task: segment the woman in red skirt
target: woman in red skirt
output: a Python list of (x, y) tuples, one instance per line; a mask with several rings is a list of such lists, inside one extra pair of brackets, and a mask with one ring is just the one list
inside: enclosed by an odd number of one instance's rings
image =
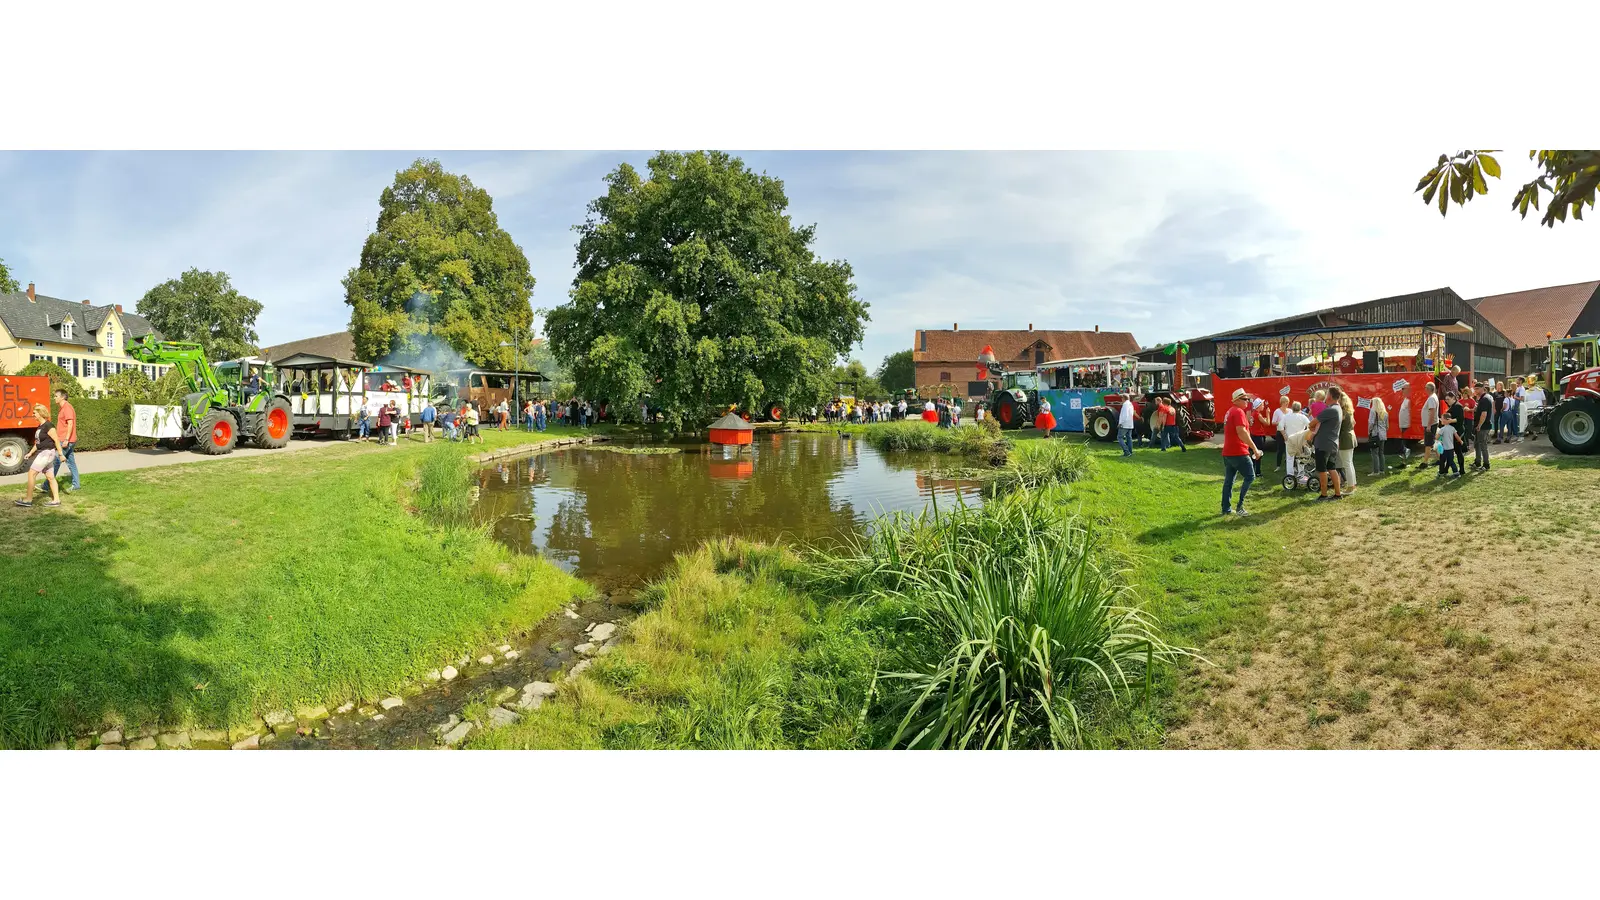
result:
[(1040, 410), (1034, 424), (1044, 435), (1047, 440), (1055, 427), (1056, 421), (1052, 413), (1048, 400), (1040, 397)]

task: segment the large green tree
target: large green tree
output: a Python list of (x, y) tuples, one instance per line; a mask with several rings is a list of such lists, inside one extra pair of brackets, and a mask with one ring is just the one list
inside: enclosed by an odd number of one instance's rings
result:
[(262, 304), (244, 295), (234, 288), (227, 273), (203, 271), (193, 267), (179, 276), (150, 289), (137, 303), (137, 311), (168, 340), (200, 343), (212, 361), (238, 358), (255, 353), (258, 336), (253, 326), (262, 309)]
[(350, 327), (358, 357), (446, 366), (457, 356), (474, 365), (511, 370), (519, 355), (528, 353), (533, 316), (530, 300), (535, 283), (523, 251), (499, 225), (489, 194), (466, 177), (447, 172), (437, 160), (418, 160), (396, 176), (393, 184), (382, 191), (377, 226), (363, 246), (359, 264), (343, 281), (351, 311)]
[(3, 259), (0, 259), (0, 293), (10, 293), (17, 292), (20, 288), (19, 284), (9, 271)]
[[(1540, 169), (1540, 174), (1522, 186), (1513, 197), (1511, 206), (1525, 219), (1530, 209), (1538, 211), (1543, 197), (1546, 205), (1540, 224), (1549, 227), (1568, 219), (1581, 220), (1584, 207), (1593, 209), (1600, 186), (1600, 150), (1533, 150), (1528, 153)], [(1415, 191), (1423, 193), (1423, 203), (1437, 203), (1441, 215), (1445, 215), (1450, 205), (1464, 206), (1476, 196), (1488, 194), (1487, 177), (1500, 178), (1501, 168), (1493, 150), (1458, 151), (1454, 156), (1440, 155), (1435, 166), (1422, 176)]]
[(835, 366), (832, 371), (832, 393), (851, 393), (859, 400), (881, 399), (887, 396), (887, 392), (876, 377), (868, 373), (863, 363), (856, 359), (851, 359), (843, 366)]
[(749, 170), (739, 159), (722, 152), (659, 153), (650, 160), (646, 177), (625, 163), (606, 176), (607, 192), (589, 205), (587, 221), (578, 226), (578, 271), (568, 302), (550, 311), (545, 324), (553, 352), (569, 367), (582, 395), (628, 403), (647, 393), (674, 428), (724, 404), (810, 403), (830, 394), (832, 362), (861, 340), (867, 305), (857, 299), (848, 262), (820, 260), (812, 250), (814, 226), (793, 226), (787, 214), (788, 201), (781, 180)]
[(906, 349), (887, 355), (874, 375), (886, 391), (895, 392), (915, 387), (915, 368), (911, 349)]

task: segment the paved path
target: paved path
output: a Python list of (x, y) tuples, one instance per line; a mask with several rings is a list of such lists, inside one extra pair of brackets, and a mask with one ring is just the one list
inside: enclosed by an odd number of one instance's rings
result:
[[(311, 439), (307, 440), (292, 440), (284, 449), (270, 450), (251, 447), (237, 449), (231, 454), (216, 456), (190, 451), (175, 451), (157, 448), (110, 450), (77, 453), (80, 476), (101, 472), (124, 471), (158, 466), (233, 459), (271, 453), (309, 450), (340, 445), (345, 442), (329, 439)], [(0, 476), (0, 485), (22, 484), (26, 482), (26, 472), (10, 476)], [(70, 483), (70, 476), (64, 465), (60, 477), (64, 486)]]

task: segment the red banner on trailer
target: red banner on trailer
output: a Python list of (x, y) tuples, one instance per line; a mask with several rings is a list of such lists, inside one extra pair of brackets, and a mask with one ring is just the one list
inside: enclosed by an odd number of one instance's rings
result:
[[(1225, 378), (1219, 375), (1213, 375), (1214, 393), (1220, 416), (1230, 403), (1234, 390), (1242, 388), (1252, 396), (1262, 398), (1269, 413), (1279, 405), (1284, 395), (1308, 408), (1315, 390), (1337, 386), (1350, 397), (1357, 410), (1355, 421), (1357, 439), (1364, 440), (1367, 435), (1368, 416), (1365, 411), (1373, 397), (1380, 397), (1387, 409), (1389, 422), (1388, 434), (1390, 438), (1420, 439), (1424, 436), (1421, 424), (1421, 408), (1426, 400), (1426, 385), (1435, 379), (1431, 372), (1390, 372), (1380, 373), (1280, 375), (1259, 377)], [(1411, 400), (1410, 426), (1403, 433), (1400, 429), (1400, 408), (1408, 393)], [(1253, 428), (1252, 433), (1269, 435), (1270, 429)], [(1409, 390), (1403, 392), (1402, 384), (1409, 384)]]

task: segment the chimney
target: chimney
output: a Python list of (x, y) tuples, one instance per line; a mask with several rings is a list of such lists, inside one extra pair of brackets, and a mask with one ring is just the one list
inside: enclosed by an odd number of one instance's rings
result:
[(90, 302), (87, 298), (81, 301), (81, 302), (83, 306), (90, 306)]
[(36, 302), (36, 291), (34, 283), (30, 282), (27, 287), (26, 293), (30, 303)]
[(1029, 323), (1028, 326), (1028, 331), (1031, 332), (1035, 329), (1033, 323)]
[(1094, 331), (1097, 335), (1100, 331), (1100, 327), (1097, 323), (1094, 328)]
[(960, 331), (959, 330), (959, 323), (957, 322), (958, 323), (953, 323), (953, 327), (952, 330), (956, 332)]
[(123, 306), (120, 304), (115, 304), (114, 307), (118, 314), (123, 314)]

